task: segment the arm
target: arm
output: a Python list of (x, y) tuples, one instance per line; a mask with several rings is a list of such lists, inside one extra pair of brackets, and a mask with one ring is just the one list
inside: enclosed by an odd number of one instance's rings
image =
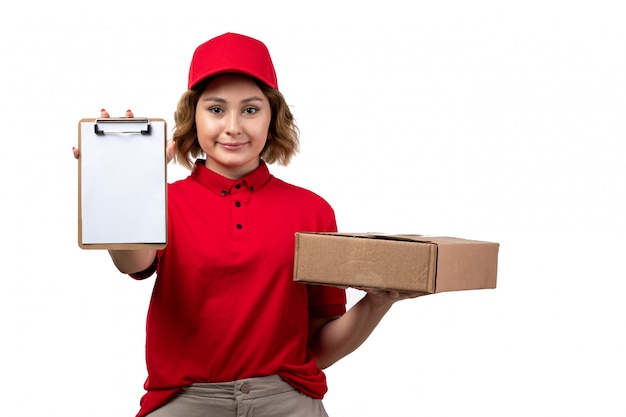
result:
[(311, 333), (309, 345), (313, 354), (316, 358), (319, 367), (323, 369), (328, 367), (355, 350), (366, 340), (395, 302), (407, 298), (413, 298), (426, 294), (418, 293), (403, 293), (395, 291), (387, 291), (369, 290), (363, 298), (341, 317), (334, 319), (314, 319), (310, 321)]
[(156, 256), (156, 250), (146, 249), (142, 250), (108, 250), (109, 254), (112, 258), (113, 262), (120, 272), (127, 274), (137, 273), (145, 270), (151, 266)]

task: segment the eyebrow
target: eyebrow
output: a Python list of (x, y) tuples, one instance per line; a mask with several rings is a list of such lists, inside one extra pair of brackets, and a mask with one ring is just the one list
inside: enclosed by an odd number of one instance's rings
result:
[[(226, 103), (226, 100), (222, 98), (215, 96), (208, 96), (210, 97), (203, 98), (202, 101), (211, 101), (219, 103)], [(244, 104), (245, 104), (258, 101), (263, 101), (263, 98), (262, 98), (258, 96), (253, 96), (243, 100), (239, 103)]]

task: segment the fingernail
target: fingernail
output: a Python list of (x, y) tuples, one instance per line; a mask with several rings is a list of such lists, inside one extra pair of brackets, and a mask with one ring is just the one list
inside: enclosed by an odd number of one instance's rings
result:
[(127, 109), (127, 113), (130, 113), (131, 112), (130, 108), (128, 111)]
[(106, 111), (103, 107), (103, 109), (101, 109), (101, 112), (105, 112)]

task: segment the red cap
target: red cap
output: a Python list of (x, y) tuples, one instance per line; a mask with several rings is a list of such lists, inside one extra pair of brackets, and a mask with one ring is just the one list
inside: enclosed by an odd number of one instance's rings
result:
[(233, 33), (226, 33), (209, 40), (196, 48), (190, 66), (188, 88), (191, 89), (203, 80), (210, 76), (222, 73), (231, 72), (241, 73), (254, 77), (274, 89), (278, 89), (276, 74), (268, 49), (262, 42), (250, 37)]

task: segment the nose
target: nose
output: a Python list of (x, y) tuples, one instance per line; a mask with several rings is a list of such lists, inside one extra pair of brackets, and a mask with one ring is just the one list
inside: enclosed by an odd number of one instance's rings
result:
[(226, 127), (226, 133), (233, 136), (240, 134), (242, 130), (241, 125), (241, 121), (238, 114), (236, 112), (232, 112), (227, 116)]

